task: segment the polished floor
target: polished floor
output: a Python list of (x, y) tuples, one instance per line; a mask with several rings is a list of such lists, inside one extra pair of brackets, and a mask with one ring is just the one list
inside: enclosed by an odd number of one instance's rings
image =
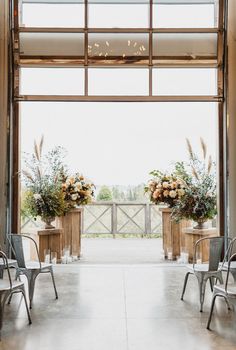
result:
[(228, 312), (225, 304), (222, 299), (217, 302), (212, 324), (212, 331), (207, 331), (205, 327), (209, 310), (211, 295), (209, 288), (207, 289), (204, 313), (199, 312), (197, 283), (193, 277), (190, 281), (186, 293), (185, 302), (180, 301), (180, 294), (186, 267), (165, 264), (127, 265), (75, 265), (55, 266), (55, 275), (60, 299), (55, 300), (49, 275), (41, 275), (37, 281), (35, 297), (32, 313), (33, 324), (28, 326), (26, 315), (20, 296), (14, 295), (12, 304), (6, 306), (0, 349), (7, 350), (158, 350), (176, 350), (180, 349), (203, 350), (236, 350), (236, 318), (234, 312)]

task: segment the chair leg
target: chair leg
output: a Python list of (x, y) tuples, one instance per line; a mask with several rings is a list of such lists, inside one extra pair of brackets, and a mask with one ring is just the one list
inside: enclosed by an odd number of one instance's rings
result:
[(12, 298), (13, 293), (12, 292), (8, 300), (8, 305), (10, 305)]
[(210, 284), (211, 292), (213, 292), (213, 287), (215, 283), (215, 281), (214, 277), (210, 277), (209, 280)]
[(210, 312), (207, 324), (207, 327), (205, 327), (209, 330), (210, 330), (210, 326), (213, 312), (216, 298), (217, 296), (217, 294), (213, 294), (213, 296), (211, 306)]
[(34, 294), (35, 282), (36, 278), (38, 274), (38, 271), (32, 271), (29, 273), (25, 274), (27, 278), (28, 282), (29, 297), (29, 301), (30, 309), (32, 308), (32, 303)]
[(200, 275), (196, 275), (198, 282), (199, 286), (200, 306), (200, 312), (203, 312), (203, 307), (205, 295), (206, 282), (207, 282), (204, 278), (204, 277)]
[(57, 298), (58, 300), (58, 295), (55, 282), (53, 271), (53, 269), (54, 268), (50, 267), (50, 272), (52, 279), (54, 289), (55, 293), (56, 300)]
[(8, 291), (7, 293), (3, 294), (0, 295), (0, 342), (1, 340), (1, 332), (3, 324), (3, 321), (4, 309), (6, 301), (9, 296), (9, 295)]
[(181, 300), (183, 300), (183, 299), (185, 292), (188, 279), (188, 278), (191, 273), (192, 272), (187, 272), (185, 276), (183, 288), (181, 296)]
[(224, 297), (225, 301), (227, 305), (228, 310), (231, 310), (231, 308), (227, 297)]
[(21, 290), (25, 303), (27, 313), (29, 324), (32, 324), (32, 322), (28, 306), (26, 297), (24, 285)]
[(221, 284), (224, 284), (223, 276), (221, 270), (220, 272), (217, 279), (219, 280)]

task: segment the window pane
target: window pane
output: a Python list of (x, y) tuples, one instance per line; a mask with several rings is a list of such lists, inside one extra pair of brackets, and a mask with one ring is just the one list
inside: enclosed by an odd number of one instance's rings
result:
[(39, 95), (84, 95), (84, 69), (72, 68), (22, 68), (20, 72), (20, 94)]
[(22, 21), (21, 25), (28, 27), (84, 27), (84, 4), (77, 2), (79, 3), (52, 3), (51, 4), (49, 0), (47, 3), (23, 3), (22, 8)]
[(26, 55), (47, 55), (70, 56), (75, 56), (82, 57), (84, 54), (84, 35), (79, 33), (20, 33), (20, 50), (21, 54)]
[(129, 33), (122, 34), (118, 33), (114, 34), (107, 34), (104, 33), (100, 34), (89, 34), (89, 43), (88, 47), (89, 61), (91, 63), (98, 63), (102, 62), (107, 63), (127, 63), (125, 62), (134, 63), (148, 63), (149, 53), (149, 38), (148, 34), (137, 34)]
[(117, 28), (147, 28), (149, 25), (149, 1), (145, 0), (142, 1), (138, 0), (134, 0), (124, 1), (121, 3), (116, 2), (112, 4), (111, 1), (106, 1), (94, 0), (89, 2), (89, 9), (88, 7), (89, 18), (88, 19), (89, 27), (94, 28)]
[(153, 69), (153, 95), (217, 95), (217, 69), (198, 69), (200, 68), (192, 69), (189, 68), (187, 69), (180, 68), (176, 69), (172, 68), (168, 69), (165, 68)]
[(172, 56), (176, 57), (181, 56), (185, 56), (195, 58), (195, 56), (201, 56), (209, 58), (216, 58), (217, 54), (217, 34), (197, 34), (193, 33), (187, 34), (183, 33), (175, 34), (163, 33), (153, 34), (153, 56)]
[(89, 69), (88, 74), (89, 81), (88, 85), (89, 89), (89, 95), (141, 95), (148, 95), (149, 81), (149, 75), (148, 69), (116, 69), (106, 68), (104, 69)]
[(213, 4), (169, 4), (157, 4), (159, 3), (153, 5), (153, 26), (156, 28), (211, 28), (217, 26), (216, 10), (217, 6)]

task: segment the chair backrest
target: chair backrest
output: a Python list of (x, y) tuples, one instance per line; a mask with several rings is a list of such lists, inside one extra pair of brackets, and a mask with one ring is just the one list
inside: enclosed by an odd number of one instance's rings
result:
[(22, 236), (21, 234), (11, 234), (9, 235), (10, 241), (10, 245), (17, 261), (18, 267), (21, 268), (26, 268), (25, 260), (24, 255), (23, 245)]
[(9, 268), (8, 261), (6, 254), (4, 252), (0, 250), (0, 259), (2, 259), (3, 263), (5, 269), (7, 269), (7, 271), (9, 282), (10, 287), (12, 290), (12, 282)]
[(224, 246), (224, 237), (222, 236), (220, 237), (210, 237), (209, 252), (209, 271), (217, 271), (221, 260)]
[(224, 245), (224, 237), (222, 236), (218, 236), (216, 237), (207, 237), (199, 239), (195, 244), (195, 262), (196, 260), (196, 253), (199, 248), (200, 245), (208, 242), (209, 255), (208, 253), (209, 260), (208, 262), (209, 264), (209, 271), (217, 271), (220, 263), (223, 251)]
[(225, 290), (227, 294), (228, 281), (229, 279), (230, 268), (231, 262), (236, 259), (236, 253), (234, 253), (234, 254), (230, 256), (228, 263), (228, 267), (227, 272), (225, 283)]
[(35, 240), (31, 237), (27, 235), (23, 234), (11, 234), (9, 235), (10, 239), (10, 245), (12, 249), (16, 259), (19, 268), (26, 268), (23, 245), (23, 238), (25, 238), (33, 242), (36, 252), (40, 270), (41, 268), (41, 262), (39, 256), (39, 252), (37, 244)]

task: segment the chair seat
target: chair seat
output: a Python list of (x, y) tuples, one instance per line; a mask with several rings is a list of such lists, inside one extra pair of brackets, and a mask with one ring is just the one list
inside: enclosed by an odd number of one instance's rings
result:
[(231, 297), (232, 297), (236, 298), (236, 284), (228, 284), (227, 290), (227, 294), (226, 294), (225, 289), (225, 285), (223, 284), (216, 284), (218, 285), (214, 285), (214, 290), (215, 292), (219, 292), (227, 295)]
[[(37, 270), (37, 269), (39, 270), (40, 269), (40, 265), (39, 262), (35, 261), (28, 261), (30, 262), (26, 262), (26, 269)], [(41, 265), (41, 269), (45, 269), (50, 267), (53, 265), (49, 263), (43, 263), (42, 261)]]
[[(236, 261), (232, 261), (230, 264), (230, 269), (235, 269), (236, 271)], [(228, 268), (228, 264), (229, 263), (225, 262), (223, 268), (223, 269), (225, 272)]]
[(196, 264), (195, 263), (194, 268), (192, 264), (190, 264), (186, 265), (187, 268), (192, 271), (207, 272), (209, 271), (209, 265), (207, 264)]
[[(17, 261), (12, 259), (8, 259), (8, 265), (9, 267), (13, 266), (17, 266)], [(5, 267), (5, 263), (4, 263), (2, 258), (0, 258), (0, 268)]]
[[(7, 280), (0, 280), (0, 292), (6, 291), (11, 289), (10, 286), (9, 281)], [(12, 281), (12, 289), (15, 289), (25, 284), (21, 281)]]

